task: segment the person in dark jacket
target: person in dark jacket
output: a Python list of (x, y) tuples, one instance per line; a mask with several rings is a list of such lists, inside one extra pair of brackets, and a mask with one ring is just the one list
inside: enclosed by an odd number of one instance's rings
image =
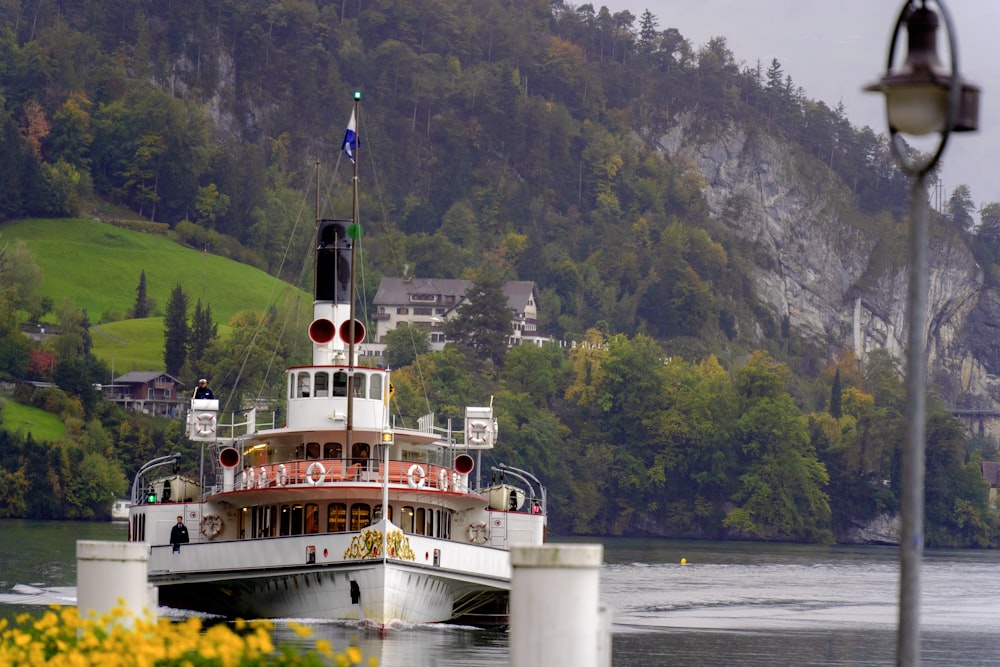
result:
[(170, 537), (170, 541), (173, 546), (173, 552), (179, 552), (181, 543), (189, 543), (189, 536), (187, 527), (184, 525), (182, 516), (177, 516), (177, 522), (171, 531)]
[(207, 385), (207, 380), (203, 378), (200, 379), (194, 395), (194, 399), (214, 399), (214, 395), (211, 389)]

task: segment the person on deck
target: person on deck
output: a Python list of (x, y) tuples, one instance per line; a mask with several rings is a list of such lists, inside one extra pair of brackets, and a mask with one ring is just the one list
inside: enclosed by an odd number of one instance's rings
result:
[(199, 382), (194, 394), (194, 399), (214, 399), (214, 395), (211, 389), (207, 385), (207, 380), (203, 378), (199, 380)]
[(181, 544), (189, 542), (189, 537), (188, 530), (183, 521), (183, 516), (177, 516), (177, 522), (171, 531), (170, 537), (170, 541), (173, 546), (173, 552), (179, 552)]

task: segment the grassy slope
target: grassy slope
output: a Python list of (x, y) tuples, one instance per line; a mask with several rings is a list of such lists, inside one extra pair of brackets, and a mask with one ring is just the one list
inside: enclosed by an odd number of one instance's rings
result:
[(115, 367), (115, 375), (136, 370), (163, 370), (163, 317), (100, 324), (105, 313), (118, 313), (121, 317), (134, 305), (140, 273), (145, 271), (148, 296), (153, 299), (158, 315), (162, 315), (172, 290), (179, 283), (187, 296), (191, 310), (199, 298), (211, 307), (214, 320), (220, 324), (220, 334), (235, 313), (246, 310), (263, 311), (284, 298), (299, 297), (311, 303), (311, 296), (254, 268), (183, 246), (164, 236), (139, 233), (92, 220), (70, 219), (33, 219), (0, 224), (0, 243), (23, 239), (43, 272), (41, 291), (57, 304), (66, 297), (78, 308), (86, 309), (92, 323), (100, 329), (93, 332), (95, 355)]
[(42, 441), (54, 442), (62, 438), (65, 432), (65, 427), (58, 415), (51, 414), (40, 409), (23, 405), (7, 398), (3, 403), (2, 416), (2, 429), (13, 432), (21, 432), (26, 435), (30, 433), (35, 440)]

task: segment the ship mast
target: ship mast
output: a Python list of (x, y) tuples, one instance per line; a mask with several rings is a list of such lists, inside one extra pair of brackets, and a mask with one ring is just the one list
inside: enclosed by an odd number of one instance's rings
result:
[[(355, 293), (356, 281), (355, 258), (356, 246), (360, 238), (360, 230), (358, 220), (359, 214), (358, 187), (359, 183), (358, 174), (358, 150), (360, 142), (356, 138), (352, 147), (353, 165), (352, 192), (352, 223), (348, 230), (348, 235), (352, 240), (350, 251), (351, 263), (349, 295), (348, 344), (347, 410), (346, 419), (346, 452), (351, 452), (353, 445), (353, 405), (354, 389), (356, 325), (355, 312)], [(360, 105), (361, 93), (356, 91), (354, 95), (354, 104), (353, 117), (355, 121), (355, 133), (360, 126)]]

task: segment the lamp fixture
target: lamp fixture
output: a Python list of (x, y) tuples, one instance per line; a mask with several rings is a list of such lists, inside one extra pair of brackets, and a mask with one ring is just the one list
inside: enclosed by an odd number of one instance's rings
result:
[(955, 53), (952, 47), (952, 74), (942, 66), (937, 51), (938, 14), (923, 3), (917, 8), (911, 1), (904, 8), (900, 16), (893, 39), (893, 46), (901, 24), (905, 21), (908, 38), (908, 51), (906, 59), (901, 68), (895, 72), (891, 69), (894, 47), (890, 51), (887, 75), (865, 87), (865, 91), (882, 92), (886, 97), (886, 106), (890, 129), (919, 136), (936, 132), (953, 131), (975, 131), (978, 127), (979, 87), (961, 79), (957, 72)]

